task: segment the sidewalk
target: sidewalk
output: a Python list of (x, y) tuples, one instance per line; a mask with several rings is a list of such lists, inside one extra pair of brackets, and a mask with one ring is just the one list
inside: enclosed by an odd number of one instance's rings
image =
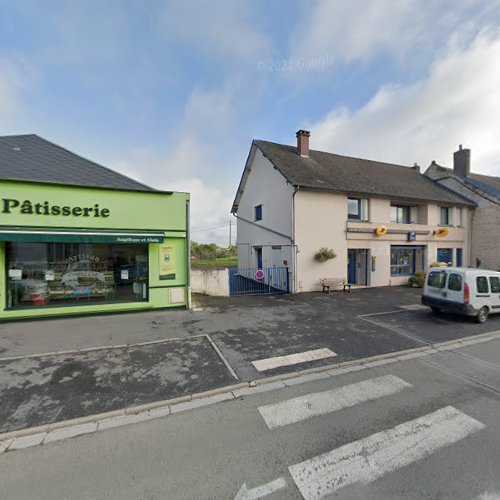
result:
[[(500, 318), (493, 317), (483, 325), (478, 325), (457, 316), (433, 316), (428, 309), (419, 308), (419, 290), (386, 288), (328, 295), (319, 293), (270, 297), (242, 297), (230, 299), (199, 297), (203, 312), (177, 311), (0, 324), (0, 397), (3, 403), (0, 409), (0, 433), (182, 396), (220, 388), (225, 386), (337, 363), (431, 345), (435, 343), (488, 332), (500, 329)], [(318, 350), (331, 350), (331, 357), (258, 371), (253, 362), (274, 357), (289, 357)]]

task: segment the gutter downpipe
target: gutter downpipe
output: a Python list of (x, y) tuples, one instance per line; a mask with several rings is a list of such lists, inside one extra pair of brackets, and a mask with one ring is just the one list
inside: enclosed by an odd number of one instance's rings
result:
[(186, 202), (186, 227), (187, 265), (187, 281), (186, 279), (187, 287), (187, 309), (191, 310), (192, 306), (191, 287), (191, 261), (190, 238), (190, 197)]
[(297, 277), (297, 265), (298, 247), (295, 242), (295, 196), (299, 189), (299, 185), (296, 185), (292, 197), (292, 240), (291, 242), (294, 253), (293, 258), (293, 288), (292, 293), (297, 293), (297, 286), (298, 282)]

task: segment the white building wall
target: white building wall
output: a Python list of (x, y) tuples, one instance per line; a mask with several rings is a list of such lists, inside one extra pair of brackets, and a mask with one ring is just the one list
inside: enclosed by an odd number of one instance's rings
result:
[[(292, 201), (294, 189), (264, 155), (259, 149), (255, 147), (255, 154), (250, 163), (250, 170), (238, 207), (237, 235), (238, 257), (238, 268), (253, 268), (257, 267), (255, 247), (262, 247), (263, 267), (284, 266), (285, 260), (289, 266), (293, 266), (292, 225)], [(255, 206), (262, 204), (262, 221), (254, 221)], [(250, 220), (252, 224), (244, 221), (243, 219)], [(279, 236), (278, 232), (286, 236)], [(274, 232), (267, 230), (271, 228)], [(281, 246), (281, 248), (271, 248)]]
[[(419, 224), (398, 224), (390, 222), (390, 200), (374, 198), (369, 200), (369, 222), (347, 221), (347, 195), (299, 190), (295, 197), (296, 242), (298, 246), (297, 263), (297, 291), (312, 291), (321, 289), (320, 278), (348, 278), (348, 249), (368, 249), (368, 282), (370, 286), (383, 286), (407, 284), (408, 276), (391, 276), (391, 246), (425, 246), (425, 266), (436, 260), (438, 248), (449, 248), (453, 250), (453, 259), (455, 264), (456, 248), (462, 248), (464, 263), (468, 260), (468, 244), (467, 209), (463, 209), (464, 227), (450, 227), (448, 236), (441, 238), (434, 235), (434, 231), (439, 227), (439, 206), (435, 204), (422, 204), (419, 208)], [(315, 261), (314, 254), (322, 247), (332, 248), (337, 254), (337, 258), (322, 263)], [(375, 236), (374, 231), (379, 225), (385, 225), (388, 229), (401, 231), (401, 234), (388, 234), (382, 237)], [(406, 235), (411, 231), (419, 231), (426, 234), (417, 234), (417, 241), (409, 242)], [(366, 232), (353, 232), (359, 229)]]
[[(297, 259), (297, 291), (312, 291), (321, 289), (319, 282), (320, 278), (347, 278), (347, 242), (345, 234), (345, 227), (347, 216), (347, 196), (313, 191), (299, 190), (295, 196), (295, 235), (298, 248)], [(316, 261), (314, 255), (322, 247), (332, 248), (337, 254), (336, 258), (323, 262)]]

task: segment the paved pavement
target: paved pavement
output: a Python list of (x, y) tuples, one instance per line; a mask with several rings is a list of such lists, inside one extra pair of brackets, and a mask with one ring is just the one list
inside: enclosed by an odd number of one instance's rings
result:
[(250, 498), (295, 499), (337, 498), (342, 499), (437, 499), (470, 500), (499, 498), (500, 491), (500, 339), (485, 343), (299, 384), (292, 383), (284, 388), (248, 396), (118, 429), (111, 429), (72, 439), (0, 455), (0, 481), (3, 498), (15, 500), (28, 499), (106, 500), (111, 499), (235, 499)]
[[(412, 348), (500, 329), (500, 317), (491, 317), (487, 323), (478, 325), (465, 318), (444, 314), (438, 317), (418, 305), (420, 291), (404, 287), (355, 290), (351, 293), (322, 294), (318, 293), (282, 296), (240, 297), (229, 299), (202, 297), (198, 299), (204, 310), (199, 312), (175, 311), (0, 324), (0, 398), (5, 403), (0, 406), (0, 431), (8, 431), (175, 397), (220, 387), (235, 382), (252, 380), (299, 370)], [(72, 352), (38, 356), (39, 352), (68, 351)], [(301, 362), (288, 365), (292, 357)], [(274, 366), (270, 369), (257, 370), (263, 366)], [(136, 345), (142, 342), (154, 342), (159, 343)]]

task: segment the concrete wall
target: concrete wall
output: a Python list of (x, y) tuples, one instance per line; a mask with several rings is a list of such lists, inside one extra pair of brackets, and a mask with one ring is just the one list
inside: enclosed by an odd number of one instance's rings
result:
[(229, 296), (229, 282), (228, 269), (224, 268), (196, 268), (191, 270), (191, 291), (195, 293), (199, 293), (207, 295), (222, 296)]
[[(250, 164), (250, 170), (238, 208), (237, 234), (238, 262), (239, 268), (253, 268), (257, 267), (255, 247), (262, 247), (263, 267), (284, 266), (283, 262), (287, 260), (288, 266), (293, 266), (292, 227), (292, 201), (294, 189), (264, 156), (260, 150), (256, 148), (254, 157)], [(255, 206), (262, 204), (262, 221), (254, 221), (254, 212)], [(244, 218), (252, 223), (244, 222)], [(277, 232), (285, 236), (280, 236)]]

